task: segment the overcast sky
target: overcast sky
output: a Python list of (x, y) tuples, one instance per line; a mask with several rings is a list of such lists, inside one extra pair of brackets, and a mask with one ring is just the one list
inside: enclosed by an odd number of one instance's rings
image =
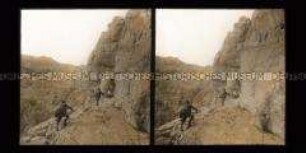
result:
[(115, 16), (124, 16), (128, 10), (113, 10), (107, 9), (101, 10), (82, 10), (76, 9), (74, 10), (22, 10), (22, 19), (21, 24), (22, 28), (21, 39), (21, 50), (22, 54), (38, 56), (48, 56), (60, 62), (77, 65), (86, 64), (89, 55), (96, 43), (102, 31), (107, 31), (107, 26)]
[(227, 33), (232, 30), (234, 23), (238, 21), (241, 16), (251, 17), (253, 10), (227, 10), (205, 9), (207, 10), (199, 9), (188, 9), (190, 10), (182, 9), (158, 9), (156, 12), (156, 45), (157, 55), (162, 56), (172, 56), (177, 57), (183, 61), (189, 63), (200, 65), (208, 65), (213, 63), (214, 57), (218, 50), (222, 47), (223, 41)]
[[(72, 10), (22, 10), (22, 17), (21, 50), (22, 54), (38, 56), (48, 56), (60, 62), (77, 65), (86, 64), (89, 55), (95, 46), (102, 31), (106, 31), (108, 25), (115, 16), (124, 16), (128, 10), (97, 9), (89, 10), (74, 9)], [(219, 50), (228, 31), (231, 31), (234, 23), (242, 16), (251, 16), (252, 10), (202, 10), (192, 9), (188, 10), (172, 9), (166, 9), (162, 10), (158, 9), (156, 16), (156, 43), (157, 55), (178, 57), (185, 62), (202, 65), (212, 64), (215, 53)]]

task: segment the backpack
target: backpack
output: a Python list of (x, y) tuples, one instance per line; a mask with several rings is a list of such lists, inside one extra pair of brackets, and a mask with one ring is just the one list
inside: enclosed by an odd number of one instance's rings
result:
[(181, 106), (179, 109), (179, 117), (182, 118), (187, 117), (187, 111), (188, 111), (186, 106), (184, 105), (185, 106)]
[(65, 106), (61, 105), (55, 110), (55, 117), (59, 117), (62, 116), (65, 110)]

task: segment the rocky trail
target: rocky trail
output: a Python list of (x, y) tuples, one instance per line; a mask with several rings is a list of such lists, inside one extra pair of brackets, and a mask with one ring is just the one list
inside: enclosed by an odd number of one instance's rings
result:
[(187, 129), (186, 125), (184, 126), (183, 131), (180, 128), (180, 122), (178, 118), (163, 125), (156, 129), (156, 144), (173, 145), (207, 145), (230, 144), (281, 144), (282, 142), (281, 138), (272, 133), (268, 133), (263, 131), (255, 125), (254, 120), (254, 116), (249, 112), (247, 110), (237, 106), (233, 107), (229, 106), (224, 106), (222, 107), (218, 107), (214, 109), (204, 108), (200, 108), (200, 112), (197, 114), (195, 114), (195, 119), (191, 127)]
[(26, 136), (23, 136), (20, 143), (26, 145), (102, 145), (110, 145), (123, 144), (127, 145), (140, 144), (148, 144), (148, 134), (139, 132), (137, 129), (135, 129), (124, 120), (124, 113), (121, 109), (121, 105), (114, 102), (117, 101), (113, 98), (108, 99), (106, 98), (100, 100), (99, 106), (97, 106), (94, 100), (88, 97), (86, 102), (81, 106), (75, 109), (75, 111), (71, 113), (70, 118), (66, 127), (60, 129), (60, 131), (56, 131), (56, 125), (55, 118), (51, 118), (31, 128), (27, 131)]

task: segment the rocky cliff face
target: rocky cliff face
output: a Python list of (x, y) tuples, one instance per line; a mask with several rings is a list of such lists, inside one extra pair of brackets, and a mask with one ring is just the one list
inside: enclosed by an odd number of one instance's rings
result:
[[(200, 105), (197, 105), (201, 112), (195, 115), (195, 121), (192, 127), (181, 132), (179, 127), (179, 123), (178, 119), (170, 121), (156, 128), (156, 143), (159, 144), (284, 144), (284, 138), (285, 130), (284, 126), (285, 120), (285, 80), (258, 80), (254, 79), (244, 80), (227, 80), (213, 79), (204, 85), (200, 85), (197, 92), (194, 95), (193, 102), (200, 101)], [(212, 69), (214, 73), (224, 73), (228, 72), (247, 73), (259, 73), (264, 72), (281, 73), (285, 72), (285, 46), (284, 14), (283, 10), (274, 9), (270, 10), (255, 10), (251, 19), (242, 16), (234, 26), (233, 31), (229, 32), (225, 39), (222, 47), (215, 57)], [(218, 97), (224, 88), (227, 95), (223, 105), (219, 105), (220, 101)], [(170, 88), (180, 90), (180, 84), (177, 80), (176, 84)], [(188, 89), (183, 92), (191, 92), (194, 90)], [(168, 85), (162, 82), (161, 84), (167, 87)], [(166, 112), (170, 108), (162, 110)], [(176, 68), (171, 68), (172, 72)]]
[[(93, 72), (102, 73), (110, 72), (111, 73), (150, 73), (150, 62), (151, 40), (151, 16), (149, 10), (131, 10), (126, 14), (125, 18), (118, 17), (113, 19), (112, 23), (109, 24), (109, 28), (107, 32), (102, 33), (99, 40), (88, 61), (88, 69)], [(125, 100), (120, 102), (124, 105), (125, 116), (127, 121), (136, 128), (143, 131), (149, 131), (149, 88), (149, 80), (125, 80), (115, 79), (115, 85), (114, 98), (124, 97)], [(100, 88), (104, 88), (106, 80), (100, 82)]]
[[(227, 35), (222, 48), (215, 57), (214, 66), (214, 72), (235, 72), (248, 73), (252, 72), (257, 73), (264, 72), (281, 73), (285, 73), (285, 39), (284, 14), (283, 10), (256, 10), (251, 19), (243, 17), (234, 25), (234, 30)], [(256, 117), (256, 121), (261, 129), (267, 132), (271, 132), (276, 134), (282, 138), (284, 138), (284, 124), (285, 120), (284, 116), (285, 112), (285, 80), (269, 80), (267, 81), (257, 80), (223, 81), (214, 81), (214, 88), (217, 93), (224, 87), (230, 96), (226, 99), (225, 104), (232, 105), (238, 105), (245, 108), (253, 113)]]
[[(78, 145), (91, 144), (89, 145), (114, 144), (126, 145), (133, 144), (148, 144), (149, 119), (149, 80), (120, 80), (120, 77), (113, 85), (114, 89), (112, 98), (106, 96), (100, 99), (100, 105), (96, 106), (92, 91), (97, 85), (95, 80), (91, 81), (86, 80), (68, 81), (57, 81), (41, 82), (36, 80), (31, 82), (22, 82), (21, 93), (21, 106), (25, 105), (28, 108), (34, 109), (35, 113), (37, 109), (47, 113), (46, 117), (40, 114), (32, 114), (23, 120), (28, 121), (32, 121), (34, 116), (39, 116), (39, 120), (24, 129), (20, 139), (20, 144), (24, 145), (31, 144), (71, 144)], [(90, 80), (95, 77), (91, 74), (108, 72), (113, 73), (146, 73), (150, 72), (150, 51), (151, 47), (150, 14), (150, 10), (132, 10), (127, 13), (125, 18), (115, 17), (109, 25), (108, 31), (101, 34), (100, 38), (88, 61), (88, 65), (76, 69), (83, 71), (86, 69), (89, 73)], [(58, 131), (55, 130), (55, 119), (53, 115), (55, 107), (53, 103), (54, 99), (65, 100), (73, 107), (75, 111), (71, 112), (68, 126)], [(41, 64), (36, 72), (46, 72), (51, 70), (61, 71), (63, 66), (56, 62), (47, 62), (47, 64)], [(29, 60), (22, 63), (23, 71), (30, 72), (33, 70), (34, 63), (43, 63), (39, 60), (34, 62)], [(45, 104), (49, 108), (33, 108), (31, 99), (27, 100), (28, 97), (32, 98), (35, 97), (34, 105), (38, 96), (40, 104)], [(104, 91), (111, 81), (109, 80), (100, 80), (98, 86)], [(22, 114), (29, 112), (26, 110), (22, 110)], [(44, 61), (49, 58), (44, 57)]]

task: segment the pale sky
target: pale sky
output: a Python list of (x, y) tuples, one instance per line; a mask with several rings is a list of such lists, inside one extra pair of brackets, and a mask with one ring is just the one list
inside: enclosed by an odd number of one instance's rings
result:
[[(70, 10), (22, 10), (21, 30), (21, 50), (22, 54), (37, 56), (48, 56), (62, 63), (66, 63), (76, 65), (86, 64), (89, 55), (95, 46), (102, 31), (107, 31), (107, 26), (115, 16), (125, 16), (127, 10), (99, 9), (86, 10), (78, 9)], [(253, 10), (229, 10), (179, 9), (157, 9), (156, 13), (156, 43), (157, 55), (164, 56), (172, 56), (177, 57), (183, 61), (189, 63), (200, 65), (212, 64), (215, 54), (221, 47), (227, 32), (232, 30), (233, 25), (243, 15), (250, 17)]]
[(253, 10), (208, 9), (157, 9), (156, 12), (156, 55), (163, 56), (171, 56), (176, 57), (185, 62), (198, 65), (209, 65), (213, 63), (214, 57), (217, 52), (221, 49), (224, 39), (227, 33), (233, 29), (234, 24), (238, 21), (241, 16), (251, 17)]
[(48, 56), (62, 63), (66, 63), (76, 65), (86, 64), (89, 55), (95, 46), (102, 31), (107, 31), (107, 26), (115, 16), (125, 16), (127, 10), (95, 9), (91, 10), (74, 9), (72, 10), (22, 10), (21, 30), (21, 50), (22, 54), (37, 56)]

